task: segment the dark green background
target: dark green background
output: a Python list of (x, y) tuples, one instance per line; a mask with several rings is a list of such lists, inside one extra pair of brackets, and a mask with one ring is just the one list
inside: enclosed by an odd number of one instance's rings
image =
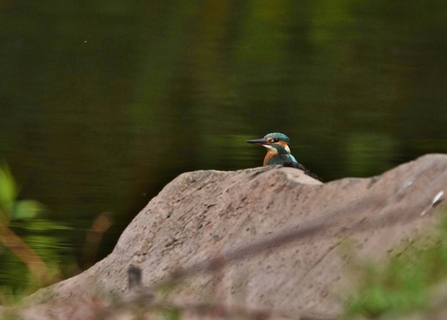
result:
[(265, 151), (245, 143), (247, 139), (258, 138), (273, 130), (286, 133), (292, 140), (292, 152), (298, 160), (327, 181), (348, 176), (371, 176), (426, 153), (447, 151), (447, 1), (324, 0), (230, 0), (74, 1), (70, 0), (46, 1), (2, 0), (0, 7), (0, 158), (8, 162), (21, 188), (20, 197), (34, 199), (48, 205), (51, 219), (73, 226), (62, 235), (79, 255), (92, 221), (102, 212), (111, 212), (115, 223), (104, 238), (98, 259), (112, 250), (119, 235), (130, 221), (164, 185), (183, 172), (202, 169), (235, 170), (261, 165)]

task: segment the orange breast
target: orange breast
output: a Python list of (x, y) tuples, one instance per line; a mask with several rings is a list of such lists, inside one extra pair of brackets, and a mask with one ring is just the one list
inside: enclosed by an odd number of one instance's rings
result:
[(272, 151), (268, 151), (265, 157), (263, 162), (263, 166), (267, 166), (269, 161), (270, 161), (270, 159), (276, 155), (276, 153)]

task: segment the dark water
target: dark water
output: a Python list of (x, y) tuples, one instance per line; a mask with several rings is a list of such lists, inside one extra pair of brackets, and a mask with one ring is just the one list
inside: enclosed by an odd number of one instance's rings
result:
[(0, 158), (8, 162), (22, 189), (19, 197), (35, 199), (47, 205), (52, 218), (74, 227), (64, 235), (76, 251), (84, 245), (86, 231), (99, 214), (107, 212), (113, 216), (114, 224), (103, 239), (97, 259), (111, 251), (120, 233), (130, 221), (163, 186), (182, 172), (203, 169), (236, 170), (260, 165), (265, 151), (244, 142), (273, 131), (284, 132), (292, 139), (292, 152), (298, 160), (327, 181), (347, 176), (371, 176), (428, 152), (447, 152), (447, 2), (441, 1), (279, 0), (127, 1), (42, 1), (8, 0), (0, 3)]

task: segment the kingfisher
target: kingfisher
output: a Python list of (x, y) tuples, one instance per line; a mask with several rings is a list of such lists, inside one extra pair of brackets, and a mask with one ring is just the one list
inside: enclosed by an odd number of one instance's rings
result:
[(297, 168), (303, 171), (308, 175), (316, 179), (321, 180), (319, 177), (312, 173), (296, 160), (296, 158), (291, 154), (290, 145), (290, 139), (285, 134), (277, 132), (266, 134), (263, 138), (248, 140), (247, 143), (261, 145), (267, 148), (267, 153), (264, 159), (263, 164), (264, 166), (271, 165), (282, 165), (286, 167), (292, 167)]

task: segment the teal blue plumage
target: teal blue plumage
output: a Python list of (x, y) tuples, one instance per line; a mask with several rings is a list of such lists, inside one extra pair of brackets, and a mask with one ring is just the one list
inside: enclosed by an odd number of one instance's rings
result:
[(272, 133), (270, 133), (264, 136), (264, 139), (268, 138), (272, 138), (277, 140), (280, 141), (285, 141), (289, 146), (291, 142), (289, 138), (289, 137), (282, 133), (276, 132)]
[(286, 149), (281, 146), (277, 144), (272, 144), (269, 146), (275, 149), (276, 149), (277, 153), (278, 154), (273, 156), (268, 160), (267, 165), (281, 165), (291, 167), (299, 168), (300, 165), (293, 155), (287, 152)]

